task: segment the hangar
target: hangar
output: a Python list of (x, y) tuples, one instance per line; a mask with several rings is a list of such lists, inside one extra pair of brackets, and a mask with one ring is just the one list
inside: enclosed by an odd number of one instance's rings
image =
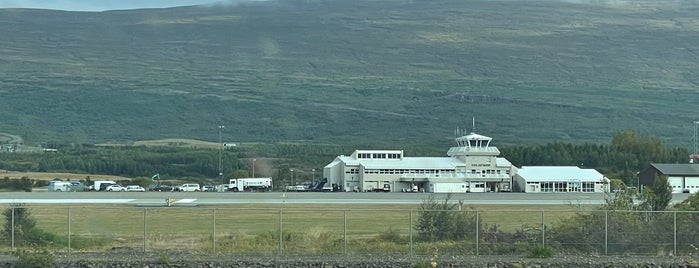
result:
[(516, 187), (519, 191), (526, 192), (581, 192), (585, 193), (602, 192), (609, 192), (609, 179), (594, 169), (583, 169), (576, 166), (522, 166), (517, 172), (515, 178)]
[(503, 192), (512, 190), (512, 181), (516, 168), (505, 158), (499, 157), (500, 151), (495, 147), (490, 145), (492, 138), (473, 133), (455, 138), (456, 145), (448, 150), (446, 157), (405, 157), (403, 150), (355, 150), (350, 156), (340, 155), (323, 168), (323, 173), (329, 183), (340, 186), (341, 191), (366, 192), (371, 191), (410, 192), (459, 193), (472, 192)]
[(657, 175), (658, 176), (667, 176), (668, 179), (668, 183), (672, 189), (672, 193), (695, 193), (699, 192), (699, 164), (673, 164), (651, 163), (650, 166), (643, 171), (639, 173), (638, 178), (641, 187), (652, 185)]

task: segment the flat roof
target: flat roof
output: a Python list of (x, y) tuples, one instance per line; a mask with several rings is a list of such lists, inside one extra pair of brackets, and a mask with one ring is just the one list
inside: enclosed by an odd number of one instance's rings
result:
[[(338, 156), (339, 160), (343, 162), (347, 165), (362, 165), (367, 169), (454, 169), (459, 166), (463, 167), (466, 164), (461, 160), (454, 157), (404, 157), (401, 159), (356, 159), (350, 156)], [(505, 158), (498, 157), (496, 160), (496, 166), (502, 168), (508, 168), (513, 165)]]
[(576, 166), (523, 166), (517, 171), (517, 175), (527, 181), (599, 181), (605, 178), (603, 174), (594, 169), (582, 169)]

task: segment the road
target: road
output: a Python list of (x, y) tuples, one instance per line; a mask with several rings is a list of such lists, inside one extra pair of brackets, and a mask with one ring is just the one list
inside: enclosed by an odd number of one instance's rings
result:
[[(173, 199), (173, 205), (188, 206), (238, 204), (396, 204), (419, 205), (431, 195), (427, 193), (325, 193), (291, 192), (244, 193), (186, 192), (121, 192), (117, 193), (107, 192), (8, 192), (0, 194), (0, 204), (20, 203), (29, 204), (128, 204), (136, 206), (162, 206), (166, 204), (165, 200), (169, 198)], [(467, 194), (453, 194), (451, 200), (455, 202), (462, 201), (464, 205), (598, 205), (605, 203), (605, 194), (597, 193), (471, 193)], [(673, 195), (673, 204), (688, 198), (688, 194)], [(447, 194), (435, 194), (438, 200), (443, 200)]]
[[(3, 142), (0, 142), (0, 144), (22, 144), (23, 142), (23, 140), (21, 136), (9, 134), (7, 133), (0, 133), (0, 137), (7, 137), (8, 141)], [(4, 140), (2, 139), (0, 139), (0, 141)]]

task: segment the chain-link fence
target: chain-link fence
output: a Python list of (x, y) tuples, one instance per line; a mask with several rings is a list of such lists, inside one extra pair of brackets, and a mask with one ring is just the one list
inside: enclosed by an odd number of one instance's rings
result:
[(628, 255), (693, 255), (699, 253), (699, 212), (691, 211), (647, 212), (643, 211), (471, 210), (433, 210), (325, 209), (321, 206), (308, 205), (302, 208), (275, 208), (271, 209), (179, 207), (54, 207), (50, 206), (24, 207), (11, 207), (4, 210), (5, 222), (2, 232), (2, 248), (10, 250), (31, 244), (44, 244), (59, 252), (104, 251), (123, 249), (151, 252), (183, 251), (209, 254), (261, 254), (270, 255), (293, 254), (402, 254), (411, 256), (440, 255), (464, 256), (473, 255), (523, 255), (538, 247), (549, 247), (555, 251), (571, 254)]

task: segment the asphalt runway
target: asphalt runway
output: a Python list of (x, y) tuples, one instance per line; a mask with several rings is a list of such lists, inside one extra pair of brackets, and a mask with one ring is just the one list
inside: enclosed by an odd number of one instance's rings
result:
[[(136, 206), (161, 206), (166, 205), (166, 200), (171, 198), (171, 205), (178, 206), (217, 205), (230, 204), (420, 204), (433, 195), (439, 200), (443, 200), (448, 194), (412, 193), (353, 193), (305, 192), (275, 192), (253, 193), (227, 192), (223, 193), (213, 192), (5, 192), (0, 194), (0, 203), (5, 204), (17, 203), (30, 204), (132, 204)], [(456, 203), (461, 202), (466, 205), (603, 205), (608, 194), (597, 193), (461, 193), (451, 195), (451, 200)], [(680, 202), (688, 197), (688, 194), (675, 194), (672, 203)]]

